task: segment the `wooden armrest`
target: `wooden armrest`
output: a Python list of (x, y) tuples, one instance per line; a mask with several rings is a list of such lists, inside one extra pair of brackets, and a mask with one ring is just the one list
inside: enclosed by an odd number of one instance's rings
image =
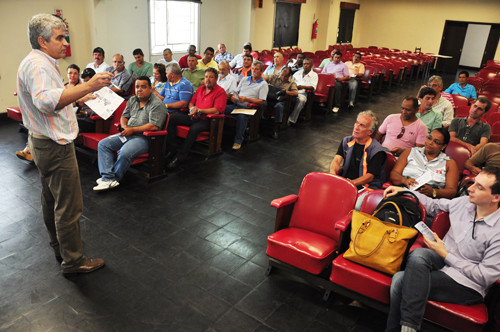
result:
[(297, 201), (298, 197), (297, 195), (293, 194), (291, 195), (290, 195), (275, 199), (271, 202), (271, 206), (276, 208), (280, 208), (294, 203)]

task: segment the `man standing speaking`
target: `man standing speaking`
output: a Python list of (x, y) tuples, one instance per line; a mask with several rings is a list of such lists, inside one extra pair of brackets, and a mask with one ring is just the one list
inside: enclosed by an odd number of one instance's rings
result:
[(42, 188), (41, 200), (43, 217), (50, 239), (50, 244), (53, 248), (57, 259), (62, 262), (61, 266), (63, 274), (85, 273), (94, 271), (104, 265), (104, 259), (89, 259), (84, 256), (79, 221), (83, 208), (83, 202), (78, 168), (73, 141), (78, 136), (78, 126), (76, 116), (71, 106), (76, 100), (85, 101), (93, 97), (90, 93), (110, 84), (111, 73), (105, 72), (96, 74), (90, 81), (65, 90), (57, 60), (64, 57), (68, 44), (65, 38), (66, 27), (62, 20), (50, 14), (39, 14), (32, 17), (28, 26), (28, 34), (32, 50), (23, 60), (18, 68), (17, 85), (18, 99), (23, 118), (23, 123), (29, 131), (29, 144), (34, 161), (39, 170)]

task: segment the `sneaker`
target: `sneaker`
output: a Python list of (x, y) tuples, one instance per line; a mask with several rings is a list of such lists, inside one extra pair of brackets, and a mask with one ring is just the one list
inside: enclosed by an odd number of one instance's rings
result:
[(353, 102), (349, 102), (349, 107), (354, 108), (354, 106)]
[(108, 181), (102, 180), (97, 186), (93, 187), (93, 190), (96, 191), (104, 191), (117, 187), (119, 184), (119, 182), (112, 180)]
[(232, 147), (233, 150), (239, 150), (241, 147), (241, 143), (234, 143)]
[(98, 178), (96, 181), (96, 182), (98, 185), (103, 182), (103, 179), (102, 178)]
[(338, 113), (339, 109), (339, 107), (334, 107), (332, 110), (333, 113)]

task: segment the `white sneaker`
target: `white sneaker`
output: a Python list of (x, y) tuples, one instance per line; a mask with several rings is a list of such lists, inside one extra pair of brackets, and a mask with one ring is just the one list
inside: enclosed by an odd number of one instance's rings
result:
[(354, 107), (354, 106), (353, 102), (349, 102), (349, 107)]
[(333, 113), (338, 113), (339, 109), (338, 107), (334, 107), (332, 110)]
[(96, 181), (97, 184), (99, 184), (103, 181), (102, 178), (98, 178)]
[(93, 187), (93, 190), (96, 191), (103, 191), (111, 189), (117, 187), (119, 184), (120, 183), (114, 180), (108, 181), (102, 180), (97, 186)]

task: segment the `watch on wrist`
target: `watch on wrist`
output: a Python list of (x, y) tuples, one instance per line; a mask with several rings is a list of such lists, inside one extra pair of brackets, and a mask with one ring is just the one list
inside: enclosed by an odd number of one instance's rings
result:
[(168, 104), (165, 104), (165, 106), (168, 110)]
[(435, 189), (433, 189), (432, 196), (434, 198), (438, 197), (437, 196), (437, 193)]
[(201, 116), (202, 112), (200, 109), (198, 109), (197, 114), (198, 117)]

